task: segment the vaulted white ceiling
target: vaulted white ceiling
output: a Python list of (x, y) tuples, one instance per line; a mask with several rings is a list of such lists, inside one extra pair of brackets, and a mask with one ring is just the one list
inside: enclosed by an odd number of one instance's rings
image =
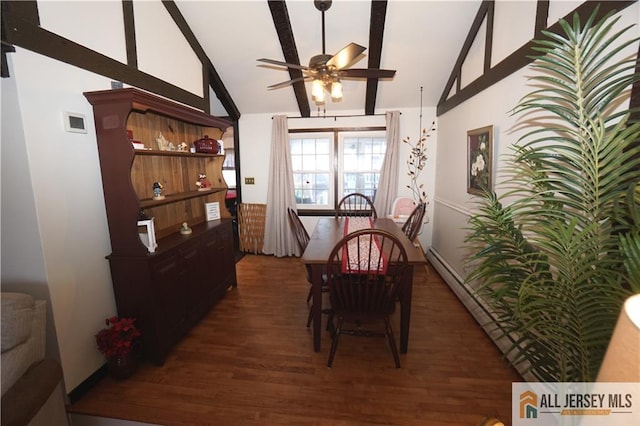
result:
[[(267, 86), (291, 79), (284, 68), (266, 66), (256, 59), (265, 58), (286, 62), (267, 0), (233, 1), (210, 0), (206, 1), (178, 0), (176, 4), (211, 61), (241, 114), (270, 113), (300, 113), (292, 85), (270, 91)], [(395, 78), (378, 80), (375, 113), (397, 108), (418, 107), (420, 100), (420, 86), (424, 87), (423, 105), (436, 105), (449, 76), (480, 5), (481, 0), (388, 0), (384, 30), (380, 68), (397, 70)], [(368, 48), (371, 1), (357, 0), (334, 0), (329, 10), (325, 11), (326, 53), (332, 55), (352, 41)], [(313, 0), (298, 0), (285, 2), (301, 64), (306, 65), (312, 56), (322, 53), (322, 14), (314, 5)], [(326, 104), (326, 114), (339, 114), (341, 110), (353, 113), (364, 113), (366, 94), (366, 79), (343, 81), (344, 95), (341, 102)], [(218, 115), (226, 114), (215, 98), (212, 102), (212, 113)], [(365, 57), (351, 66), (354, 68), (367, 68), (367, 49)], [(312, 116), (317, 113), (310, 95), (310, 83), (306, 83)]]

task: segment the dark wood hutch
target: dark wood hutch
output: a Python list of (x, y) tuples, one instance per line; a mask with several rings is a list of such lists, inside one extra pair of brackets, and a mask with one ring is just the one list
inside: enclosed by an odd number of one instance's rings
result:
[[(177, 147), (182, 142), (190, 146), (205, 135), (218, 140), (230, 122), (137, 89), (127, 88), (83, 93), (93, 107), (105, 202), (112, 252), (108, 255), (118, 315), (136, 318), (142, 333), (142, 348), (145, 358), (157, 364), (162, 364), (170, 350), (224, 295), (228, 288), (237, 286), (231, 215), (225, 206), (226, 184), (222, 176), (223, 155), (173, 150), (159, 150), (156, 141), (160, 133)], [(141, 213), (153, 219), (157, 245), (152, 253), (142, 241), (138, 223)], [(220, 219), (207, 221), (205, 203), (219, 203)], [(211, 184), (210, 190), (199, 191), (196, 183), (203, 172)], [(153, 182), (162, 183), (164, 199), (156, 200), (153, 196)], [(134, 149), (130, 136), (144, 145), (144, 149)], [(180, 230), (184, 223), (193, 230), (191, 234), (183, 235)]]

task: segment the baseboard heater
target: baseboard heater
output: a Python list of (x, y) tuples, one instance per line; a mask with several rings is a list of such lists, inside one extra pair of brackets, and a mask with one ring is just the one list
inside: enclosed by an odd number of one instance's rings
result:
[[(506, 355), (507, 350), (512, 346), (515, 340), (509, 336), (505, 336), (495, 330), (494, 319), (488, 307), (468, 287), (463, 280), (433, 248), (429, 248), (426, 253), (427, 258), (431, 264), (436, 270), (478, 323), (509, 361), (513, 361), (513, 355)], [(524, 362), (514, 366), (515, 370), (527, 381), (537, 381), (534, 375), (528, 371), (529, 364)]]

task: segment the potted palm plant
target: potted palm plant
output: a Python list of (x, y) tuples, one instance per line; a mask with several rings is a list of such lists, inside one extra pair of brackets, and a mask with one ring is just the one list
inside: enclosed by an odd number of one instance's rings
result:
[(477, 213), (471, 217), (466, 241), (472, 248), (467, 282), (490, 307), (496, 332), (511, 339), (513, 345), (506, 351), (511, 361), (541, 381), (595, 381), (624, 298), (640, 291), (640, 123), (629, 120), (630, 109), (622, 107), (634, 81), (639, 81), (637, 58), (620, 57), (621, 50), (638, 40), (625, 38), (629, 28), (614, 30), (617, 19), (612, 13), (597, 21), (597, 9), (583, 25), (576, 14), (572, 23), (561, 21), (563, 35), (544, 32), (546, 39), (537, 41), (535, 50), (542, 54), (533, 64), (535, 89), (521, 100), (515, 111), (524, 117), (518, 125), (527, 130), (515, 145), (503, 171), (508, 175), (502, 195), (487, 191), (479, 199)]

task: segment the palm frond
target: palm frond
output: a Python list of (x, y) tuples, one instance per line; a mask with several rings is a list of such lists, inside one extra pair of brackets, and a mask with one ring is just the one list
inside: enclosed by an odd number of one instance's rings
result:
[(532, 66), (539, 73), (531, 78), (536, 90), (523, 97), (513, 112), (527, 115), (527, 122), (536, 126), (526, 130), (515, 145), (505, 170), (510, 177), (509, 190), (499, 197), (489, 192), (479, 201), (477, 213), (470, 218), (466, 241), (472, 252), (467, 283), (490, 307), (498, 333), (511, 337), (513, 344), (507, 351), (516, 364), (526, 363), (537, 378), (544, 381), (591, 381), (596, 376), (623, 301), (630, 291), (640, 291), (640, 145), (640, 123), (628, 123), (628, 112), (612, 111), (611, 104), (617, 103), (640, 75), (635, 72), (636, 60), (625, 58), (617, 60), (621, 51), (636, 41), (623, 39), (629, 27), (614, 32), (617, 20), (611, 13), (596, 22), (597, 9), (582, 26), (576, 14), (572, 22), (560, 21), (564, 34), (545, 33), (547, 39), (538, 42), (535, 50), (543, 54)]

